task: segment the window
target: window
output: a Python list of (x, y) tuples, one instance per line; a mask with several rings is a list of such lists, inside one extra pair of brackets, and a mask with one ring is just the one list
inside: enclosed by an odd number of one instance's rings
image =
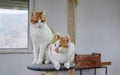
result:
[(0, 39), (1, 43), (0, 41), (0, 48), (28, 48), (28, 43), (27, 45), (28, 39), (28, 34), (27, 36), (28, 32), (27, 34), (28, 30), (28, 16), (27, 18), (28, 14), (28, 11), (24, 10), (18, 10), (4, 9), (0, 9), (0, 37), (1, 35)]
[(28, 35), (29, 37), (28, 33), (29, 34), (28, 30), (29, 32), (28, 19), (28, 8), (29, 0), (0, 0), (0, 49), (13, 49), (17, 50), (22, 49), (27, 49), (29, 46), (29, 42)]

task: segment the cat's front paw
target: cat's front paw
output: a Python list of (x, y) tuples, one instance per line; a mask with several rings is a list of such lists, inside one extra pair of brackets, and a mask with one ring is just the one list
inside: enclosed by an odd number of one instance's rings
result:
[(40, 64), (41, 66), (42, 62), (43, 61), (37, 61), (36, 64)]
[(68, 70), (70, 68), (70, 64), (68, 62), (64, 64), (64, 68), (65, 66)]
[(56, 64), (54, 64), (55, 69), (58, 70), (60, 69), (60, 64), (58, 63)]
[(51, 62), (49, 60), (45, 60), (45, 64), (49, 64)]
[(37, 60), (33, 60), (32, 64), (37, 64)]

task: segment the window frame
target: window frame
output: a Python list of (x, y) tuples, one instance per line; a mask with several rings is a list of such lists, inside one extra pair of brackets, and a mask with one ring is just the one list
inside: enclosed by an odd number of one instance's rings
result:
[(31, 54), (32, 52), (32, 43), (30, 37), (30, 25), (29, 27), (30, 23), (30, 19), (29, 21), (30, 17), (30, 12), (34, 10), (34, 0), (29, 0), (28, 7), (28, 48), (0, 48), (0, 54)]

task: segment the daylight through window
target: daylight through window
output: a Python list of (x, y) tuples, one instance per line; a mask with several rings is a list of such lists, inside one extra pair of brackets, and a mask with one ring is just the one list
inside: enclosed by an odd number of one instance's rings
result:
[(22, 9), (18, 10), (18, 6), (17, 8), (10, 9), (12, 8), (7, 8), (7, 9), (5, 8), (4, 10), (3, 6), (1, 9), (0, 7), (0, 48), (28, 48), (28, 9), (26, 10), (24, 9), (23, 11)]

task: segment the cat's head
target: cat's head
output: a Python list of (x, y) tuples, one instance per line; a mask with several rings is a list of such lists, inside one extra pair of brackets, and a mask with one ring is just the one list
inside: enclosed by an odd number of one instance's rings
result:
[(64, 36), (64, 37), (58, 34), (57, 35), (57, 40), (54, 44), (55, 51), (58, 53), (66, 53), (68, 50), (69, 45), (70, 41), (70, 36), (68, 35)]
[(45, 12), (46, 11), (42, 11), (38, 12), (34, 11), (35, 12), (31, 12), (31, 24), (37, 27), (42, 27), (46, 21)]

